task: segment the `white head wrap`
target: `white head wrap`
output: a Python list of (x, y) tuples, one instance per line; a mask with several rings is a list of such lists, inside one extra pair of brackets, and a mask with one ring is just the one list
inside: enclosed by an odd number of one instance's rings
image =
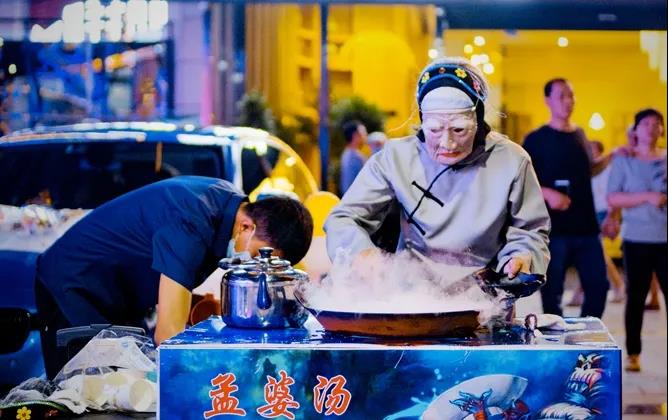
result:
[(449, 111), (454, 112), (467, 110), (471, 110), (475, 104), (467, 94), (458, 88), (446, 86), (448, 87), (439, 87), (428, 92), (424, 97), (420, 105), (421, 113), (438, 111), (445, 112)]

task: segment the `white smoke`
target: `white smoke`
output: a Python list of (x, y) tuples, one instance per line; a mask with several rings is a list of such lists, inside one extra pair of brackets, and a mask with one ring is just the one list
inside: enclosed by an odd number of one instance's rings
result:
[(402, 314), (409, 313), (441, 313), (472, 310), (480, 311), (479, 321), (483, 324), (493, 317), (500, 317), (504, 312), (504, 305), (498, 300), (483, 292), (471, 275), (483, 267), (465, 267), (439, 263), (419, 257), (408, 251), (402, 251), (396, 254), (377, 254), (364, 258), (353, 258), (345, 251), (339, 249), (329, 274), (320, 282), (312, 282), (305, 286), (302, 293), (309, 307), (315, 309), (342, 312)]

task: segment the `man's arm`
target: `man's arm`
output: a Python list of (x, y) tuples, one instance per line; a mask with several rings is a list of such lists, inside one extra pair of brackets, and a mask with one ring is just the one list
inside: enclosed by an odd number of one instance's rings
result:
[(592, 176), (596, 176), (605, 170), (610, 163), (616, 152), (614, 151), (606, 155), (602, 156), (597, 159), (593, 160), (591, 165), (592, 171)]
[(656, 207), (662, 207), (666, 205), (666, 194), (658, 192), (648, 191), (646, 192), (637, 192), (633, 193), (627, 192), (613, 192), (609, 194), (607, 199), (609, 206), (617, 208), (630, 208), (637, 207), (644, 204), (650, 204)]
[(180, 284), (161, 273), (159, 287), (157, 325), (155, 331), (154, 340), (157, 346), (163, 341), (174, 336), (184, 330), (189, 317), (191, 301), (191, 292)]
[(550, 208), (554, 210), (558, 210), (565, 211), (570, 207), (571, 201), (568, 195), (564, 194), (557, 190), (547, 187), (541, 186), (541, 191), (544, 199), (547, 203)]
[[(370, 158), (337, 206), (333, 208), (326, 220), (325, 227), (327, 248), (331, 261), (335, 260), (338, 248), (347, 249), (351, 256), (355, 256), (363, 251), (377, 248), (371, 239), (371, 235), (379, 229), (395, 197), (386, 175), (390, 171), (389, 167), (391, 163), (383, 150)], [(372, 250), (366, 252), (373, 254)]]

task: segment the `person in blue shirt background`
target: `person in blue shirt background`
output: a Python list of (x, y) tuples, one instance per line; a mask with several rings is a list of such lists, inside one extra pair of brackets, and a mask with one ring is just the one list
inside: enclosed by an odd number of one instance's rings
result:
[(43, 324), (41, 331), (42, 348), (48, 377), (53, 378), (62, 367), (56, 352), (56, 333), (58, 329), (95, 324), (111, 324), (143, 327), (145, 316), (157, 305), (157, 323), (154, 336), (156, 345), (182, 331), (186, 325), (191, 305), (191, 290), (200, 285), (215, 268), (221, 258), (243, 251), (256, 256), (260, 247), (269, 246), (275, 249), (274, 254), (296, 264), (306, 254), (312, 238), (313, 222), (310, 213), (299, 201), (285, 197), (270, 197), (252, 203), (230, 183), (219, 179), (191, 176), (182, 176), (154, 183), (121, 196), (95, 209), (70, 229), (41, 256), (38, 262), (35, 290), (38, 312)]
[(341, 170), (340, 175), (339, 192), (342, 197), (353, 182), (365, 163), (367, 158), (360, 150), (367, 142), (367, 129), (359, 120), (353, 120), (347, 122), (341, 127), (346, 141), (346, 146), (342, 154), (340, 164)]

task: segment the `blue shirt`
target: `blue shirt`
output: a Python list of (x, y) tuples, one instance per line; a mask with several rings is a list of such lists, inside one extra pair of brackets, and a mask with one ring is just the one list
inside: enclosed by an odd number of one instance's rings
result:
[[(157, 304), (160, 273), (164, 274), (190, 290), (201, 284), (216, 267), (219, 259), (225, 256), (239, 206), (246, 198), (229, 182), (212, 178), (189, 176), (182, 176), (155, 183), (123, 195), (95, 209), (70, 229), (41, 256), (38, 266), (38, 275), (58, 303), (69, 291), (85, 296), (105, 318), (112, 322), (142, 319), (148, 310)], [(62, 305), (58, 305), (71, 323), (80, 318), (82, 311)]]
[(364, 165), (366, 160), (365, 156), (357, 150), (347, 147), (342, 154), (340, 166), (341, 167), (340, 176), (340, 193), (343, 195), (349, 188)]

